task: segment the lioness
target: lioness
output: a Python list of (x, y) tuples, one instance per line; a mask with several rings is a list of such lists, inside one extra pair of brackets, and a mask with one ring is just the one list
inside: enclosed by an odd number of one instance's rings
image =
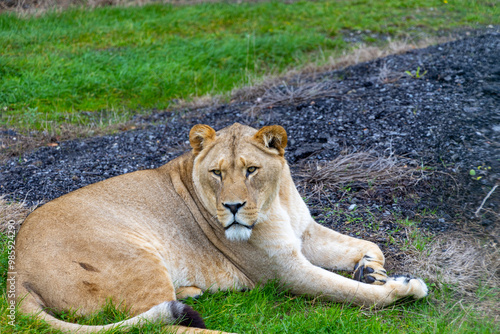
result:
[[(252, 288), (259, 282), (278, 279), (294, 293), (320, 297), (327, 300), (365, 305), (385, 306), (406, 295), (421, 298), (427, 295), (427, 288), (423, 280), (406, 277), (388, 277), (383, 267), (384, 257), (379, 247), (372, 243), (343, 235), (315, 223), (293, 182), (284, 155), (288, 136), (281, 126), (267, 126), (258, 130), (237, 123), (217, 132), (207, 125), (195, 125), (188, 136), (193, 150), (157, 169), (134, 172), (88, 186), (51, 201), (30, 214), (22, 226), (16, 240), (16, 296), (20, 311), (35, 314), (56, 328), (68, 331), (89, 332), (160, 319), (177, 332), (215, 332), (204, 329), (204, 322), (195, 311), (177, 300), (191, 296), (196, 296), (207, 290)], [(76, 310), (77, 314), (85, 315), (99, 310), (109, 298), (126, 306), (135, 317), (119, 323), (102, 326), (83, 326), (62, 321), (52, 316), (50, 310)], [(328, 270), (354, 270), (354, 279), (345, 278)]]

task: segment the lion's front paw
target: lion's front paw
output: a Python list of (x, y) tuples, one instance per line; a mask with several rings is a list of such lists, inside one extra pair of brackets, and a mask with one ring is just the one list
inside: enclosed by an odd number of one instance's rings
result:
[(354, 269), (353, 278), (358, 281), (365, 283), (379, 285), (384, 285), (387, 281), (387, 275), (386, 271), (380, 263), (371, 260), (371, 257), (365, 256), (359, 263), (355, 265)]

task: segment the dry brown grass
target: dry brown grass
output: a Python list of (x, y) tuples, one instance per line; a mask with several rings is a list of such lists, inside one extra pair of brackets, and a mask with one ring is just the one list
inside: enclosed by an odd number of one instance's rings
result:
[(375, 152), (360, 152), (341, 155), (324, 165), (318, 164), (306, 166), (303, 171), (298, 174), (306, 184), (313, 186), (313, 189), (321, 189), (325, 187), (339, 189), (346, 185), (352, 185), (361, 188), (369, 188), (375, 186), (391, 186), (395, 187), (398, 183), (402, 183), (406, 186), (417, 183), (427, 176), (427, 172), (418, 165), (415, 161), (407, 159), (403, 159), (393, 155), (383, 156)]
[(261, 95), (254, 100), (254, 104), (247, 110), (253, 113), (254, 112), (278, 105), (291, 105), (298, 104), (319, 98), (330, 97), (341, 97), (338, 91), (332, 87), (330, 82), (308, 82), (296, 84), (292, 84), (282, 81), (281, 84), (271, 84), (262, 91)]
[(389, 40), (388, 44), (382, 47), (373, 46), (369, 46), (363, 43), (357, 45), (350, 51), (344, 52), (342, 56), (338, 57), (330, 57), (328, 64), (320, 68), (312, 69), (315, 71), (323, 72), (345, 67), (364, 62), (388, 56), (388, 55), (399, 54), (415, 49), (423, 48), (431, 45), (448, 42), (448, 41), (452, 40), (452, 37), (431, 37), (414, 40), (416, 39), (393, 40)]
[(407, 254), (405, 262), (401, 264), (407, 272), (426, 279), (437, 289), (449, 288), (456, 293), (457, 300), (463, 300), (465, 304), (469, 305), (489, 316), (493, 316), (500, 321), (500, 272), (500, 249), (495, 241), (489, 241), (464, 231), (440, 235), (427, 245), (424, 250), (419, 252), (414, 249)]
[(8, 201), (3, 194), (0, 198), (0, 234), (6, 231), (8, 225), (14, 224), (16, 231), (18, 231), (21, 224), (30, 212), (34, 210), (36, 206), (30, 208), (26, 206), (24, 202), (16, 202)]

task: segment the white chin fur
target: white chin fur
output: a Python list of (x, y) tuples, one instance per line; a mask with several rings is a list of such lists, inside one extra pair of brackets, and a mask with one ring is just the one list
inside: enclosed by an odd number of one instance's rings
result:
[(234, 225), (229, 228), (229, 229), (225, 230), (225, 234), (227, 239), (231, 241), (246, 241), (250, 238), (252, 231), (251, 229), (244, 227), (240, 225)]

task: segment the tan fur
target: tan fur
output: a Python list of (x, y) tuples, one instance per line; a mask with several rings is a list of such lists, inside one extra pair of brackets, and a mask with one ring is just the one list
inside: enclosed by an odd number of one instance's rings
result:
[[(132, 323), (156, 319), (160, 313), (153, 306), (182, 297), (199, 294), (207, 290), (252, 288), (257, 283), (277, 278), (295, 293), (321, 297), (327, 300), (365, 305), (385, 306), (404, 296), (425, 297), (428, 289), (420, 279), (388, 279), (383, 268), (384, 256), (375, 244), (343, 235), (321, 226), (314, 221), (293, 183), (284, 155), (287, 139), (285, 130), (279, 126), (265, 127), (259, 130), (238, 124), (216, 132), (207, 125), (196, 125), (191, 131), (189, 139), (194, 150), (157, 169), (130, 173), (85, 187), (50, 202), (33, 212), (25, 221), (17, 237), (17, 297), (22, 313), (36, 313), (55, 327), (68, 331), (76, 331), (80, 326), (63, 322), (54, 318), (41, 309), (76, 310), (80, 315), (98, 311), (109, 298), (129, 308), (134, 317)], [(356, 265), (360, 268), (373, 268), (373, 275), (379, 285), (362, 283), (333, 273), (329, 269), (352, 270)], [(105, 328), (101, 326), (83, 326), (80, 331), (95, 331)], [(175, 327), (180, 332), (190, 329)]]

